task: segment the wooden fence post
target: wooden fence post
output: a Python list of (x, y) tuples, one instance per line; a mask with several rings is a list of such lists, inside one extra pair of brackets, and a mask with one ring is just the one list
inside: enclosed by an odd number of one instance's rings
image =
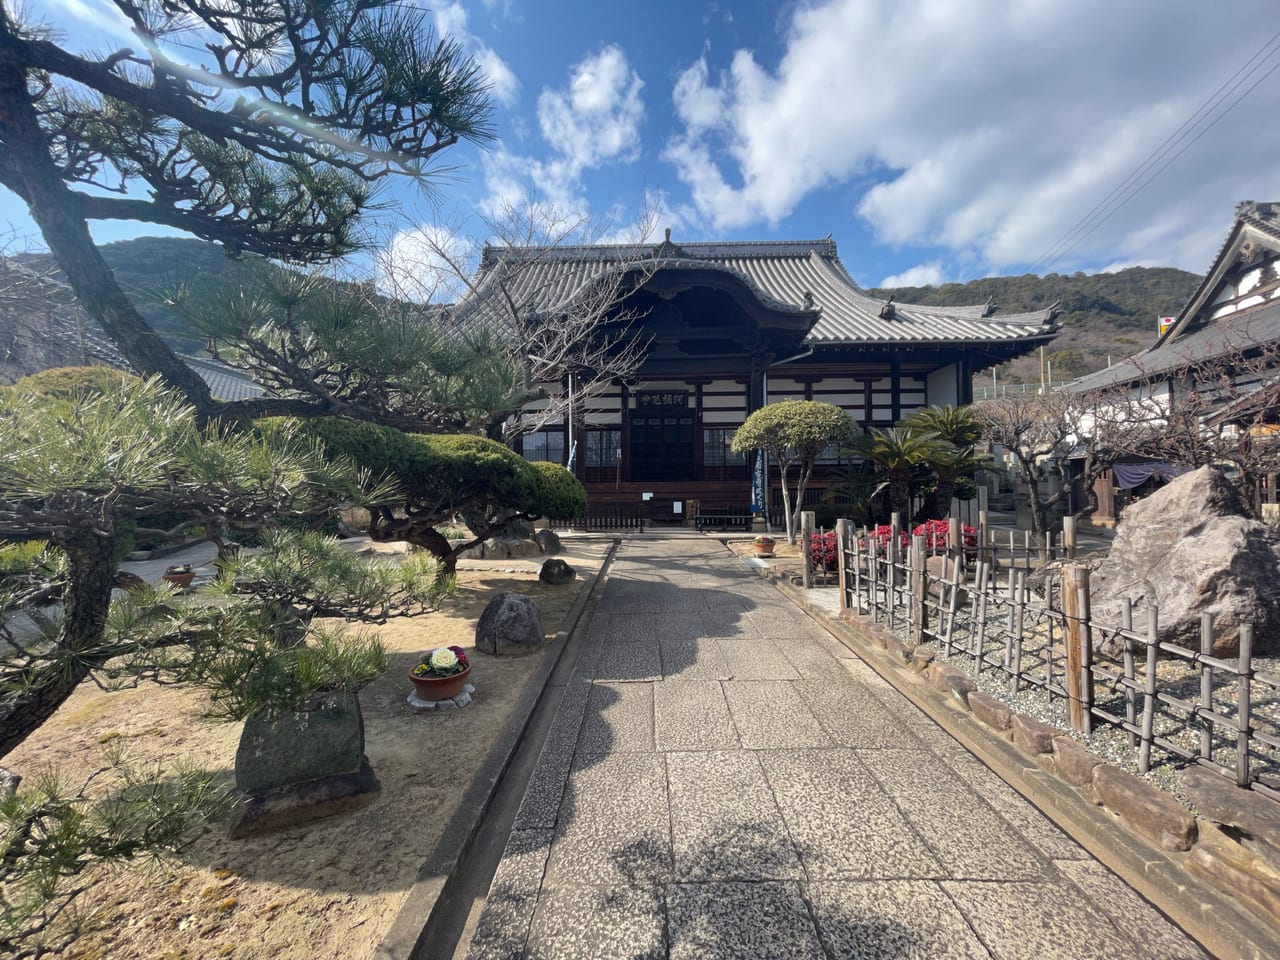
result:
[(911, 572), (912, 636), (913, 643), (918, 644), (923, 643), (928, 621), (927, 604), (927, 586), (925, 540), (924, 535), (913, 535), (910, 551)]
[(840, 614), (846, 613), (850, 608), (846, 558), (846, 551), (849, 541), (849, 520), (842, 518), (838, 518), (835, 526), (837, 546), (836, 550), (839, 605)]
[(1250, 779), (1250, 764), (1249, 749), (1251, 734), (1251, 693), (1250, 688), (1252, 673), (1251, 661), (1254, 629), (1251, 623), (1239, 626), (1238, 668), (1239, 672), (1237, 716), (1236, 781), (1239, 787), (1248, 787)]
[(1062, 568), (1062, 594), (1065, 625), (1066, 670), (1065, 677), (1068, 700), (1068, 722), (1073, 731), (1088, 733), (1091, 725), (1089, 688), (1091, 684), (1090, 670), (1089, 603), (1089, 571), (1086, 567), (1072, 565)]
[[(1207, 712), (1213, 712), (1212, 668), (1203, 661), (1200, 665), (1200, 707)], [(1200, 653), (1206, 657), (1212, 656), (1213, 630), (1213, 614), (1204, 611), (1201, 615), (1200, 642)], [(1213, 754), (1213, 723), (1206, 718), (1202, 720), (1202, 726), (1200, 736), (1200, 756), (1211, 761)]]
[(963, 528), (961, 521), (958, 516), (954, 516), (949, 519), (948, 536), (948, 547), (952, 562), (962, 569), (964, 564), (964, 551)]
[(1068, 516), (1063, 518), (1063, 550), (1066, 558), (1074, 560), (1076, 557), (1077, 541), (1076, 536), (1076, 518)]
[(1151, 749), (1154, 732), (1154, 717), (1156, 690), (1159, 634), (1158, 629), (1158, 609), (1153, 605), (1148, 605), (1148, 624), (1146, 642), (1146, 674), (1144, 678), (1143, 715), (1139, 746), (1139, 773), (1144, 774), (1149, 772)]
[(801, 518), (802, 584), (805, 590), (810, 589), (813, 582), (812, 559), (811, 555), (812, 549), (812, 541), (815, 525), (815, 511), (802, 511)]

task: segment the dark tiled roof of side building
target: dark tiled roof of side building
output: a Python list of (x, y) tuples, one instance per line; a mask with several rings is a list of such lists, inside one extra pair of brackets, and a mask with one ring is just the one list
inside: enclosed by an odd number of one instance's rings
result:
[(1280, 343), (1280, 301), (1274, 298), (1215, 320), (1209, 299), (1232, 268), (1243, 243), (1251, 236), (1280, 251), (1280, 203), (1247, 201), (1237, 205), (1234, 220), (1201, 283), (1181, 309), (1174, 321), (1152, 347), (1107, 368), (1087, 375), (1067, 385), (1066, 389), (1078, 392), (1157, 378), (1189, 365), (1245, 352), (1263, 345)]
[(214, 398), (226, 401), (235, 401), (255, 398), (264, 394), (263, 388), (242, 371), (215, 360), (182, 354), (181, 359), (207, 383)]

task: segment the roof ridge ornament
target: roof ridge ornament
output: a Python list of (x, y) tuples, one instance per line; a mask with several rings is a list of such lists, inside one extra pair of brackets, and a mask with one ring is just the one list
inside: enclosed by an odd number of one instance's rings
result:
[(666, 227), (665, 232), (665, 239), (653, 250), (653, 259), (694, 259), (691, 254), (671, 241), (671, 227)]
[(896, 309), (893, 301), (893, 297), (890, 297), (881, 308), (878, 315), (882, 319), (893, 319), (896, 315)]
[(992, 297), (989, 297), (983, 308), (981, 315), (982, 318), (986, 318), (990, 317), (999, 309), (999, 305), (994, 302)]

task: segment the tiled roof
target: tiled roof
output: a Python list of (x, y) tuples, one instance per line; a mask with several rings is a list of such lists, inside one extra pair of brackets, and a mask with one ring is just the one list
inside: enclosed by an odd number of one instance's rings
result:
[(263, 395), (263, 388), (242, 371), (215, 360), (187, 355), (181, 355), (180, 359), (207, 383), (213, 396), (224, 401), (236, 401), (255, 398)]
[(1262, 344), (1280, 342), (1280, 302), (1272, 301), (1255, 309), (1245, 310), (1221, 319), (1106, 368), (1073, 381), (1066, 389), (1078, 392), (1124, 383), (1133, 383), (1157, 377), (1194, 363), (1236, 354)]
[(1243, 243), (1251, 234), (1280, 251), (1280, 203), (1247, 201), (1237, 205), (1234, 221), (1203, 280), (1166, 331), (1152, 347), (1112, 366), (1082, 377), (1068, 385), (1066, 389), (1078, 392), (1124, 383), (1133, 383), (1159, 376), (1188, 365), (1242, 352), (1260, 345), (1280, 343), (1280, 302), (1272, 301), (1215, 320), (1209, 301), (1232, 268)]
[(519, 305), (545, 313), (561, 312), (600, 278), (617, 275), (619, 271), (695, 270), (720, 272), (744, 285), (765, 309), (792, 317), (817, 314), (804, 342), (813, 345), (1004, 342), (1047, 339), (1056, 332), (1055, 309), (992, 317), (988, 306), (938, 307), (895, 303), (887, 310), (885, 301), (862, 292), (839, 260), (833, 239), (805, 241), (733, 242), (674, 244), (668, 241), (655, 248), (616, 245), (548, 247), (486, 247), (477, 294), (458, 305), (458, 319), (468, 323), (484, 316), (499, 277), (510, 276), (510, 290)]

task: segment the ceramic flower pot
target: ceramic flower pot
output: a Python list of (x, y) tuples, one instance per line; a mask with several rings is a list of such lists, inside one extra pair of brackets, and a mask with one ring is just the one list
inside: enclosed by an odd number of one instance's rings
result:
[(178, 588), (184, 589), (190, 587), (194, 579), (194, 572), (186, 572), (184, 573), (165, 573), (161, 578), (166, 582)]
[(774, 555), (775, 541), (770, 539), (762, 541), (755, 541), (754, 545), (755, 555), (758, 557), (771, 557)]
[(418, 676), (410, 672), (410, 679), (414, 685), (418, 698), (427, 701), (435, 701), (453, 698), (462, 692), (472, 668), (468, 665), (465, 669), (458, 673), (446, 677)]

